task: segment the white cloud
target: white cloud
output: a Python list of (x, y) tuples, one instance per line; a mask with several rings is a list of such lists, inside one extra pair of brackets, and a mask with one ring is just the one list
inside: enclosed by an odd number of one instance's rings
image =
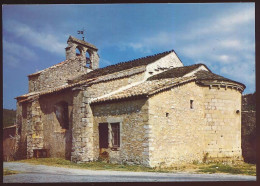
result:
[(16, 37), (24, 39), (27, 42), (32, 46), (40, 48), (49, 52), (60, 54), (64, 55), (64, 48), (66, 47), (66, 43), (64, 42), (60, 42), (57, 37), (57, 35), (55, 35), (41, 31), (38, 31), (32, 28), (25, 24), (15, 21), (12, 20), (7, 22), (5, 28), (7, 31), (15, 35)]
[(3, 51), (4, 64), (6, 64), (12, 67), (19, 67), (17, 66), (21, 65), (21, 61), (23, 58), (23, 61), (30, 61), (37, 60), (37, 56), (33, 51), (28, 48), (24, 46), (22, 46), (16, 43), (7, 41), (4, 38), (3, 43)]
[(167, 50), (172, 49), (175, 40), (173, 36), (175, 35), (172, 33), (162, 32), (158, 33), (158, 34), (141, 38), (139, 41), (126, 43), (119, 45), (120, 50), (125, 50), (128, 48), (132, 48), (133, 50), (141, 52), (145, 54), (151, 53), (153, 49), (164, 48)]
[(22, 57), (26, 59), (30, 59), (34, 60), (37, 59), (37, 55), (33, 51), (28, 48), (24, 46), (19, 45), (18, 43), (10, 42), (9, 42), (5, 40), (3, 40), (3, 47), (4, 51), (13, 55), (17, 57), (18, 58)]
[(220, 44), (220, 47), (230, 48), (237, 49), (241, 49), (243, 47), (240, 40), (234, 40), (236, 39), (232, 40), (229, 39), (227, 40), (220, 41), (219, 46)]
[(221, 14), (195, 21), (191, 24), (187, 23), (186, 31), (189, 31), (178, 34), (178, 42), (179, 50), (182, 55), (195, 61), (205, 61), (205, 64), (209, 66), (213, 72), (243, 83), (247, 85), (247, 91), (254, 91), (255, 83), (255, 52), (254, 29), (254, 16), (255, 12), (254, 7), (248, 7), (239, 9), (232, 9)]
[(207, 35), (223, 34), (228, 34), (232, 33), (237, 28), (236, 32), (240, 32), (243, 27), (243, 25), (250, 23), (254, 23), (255, 17), (255, 11), (254, 7), (248, 7), (243, 9), (238, 9), (236, 8), (226, 12), (222, 12), (222, 14), (218, 16), (212, 17), (207, 18), (198, 20), (193, 23), (189, 24), (187, 30), (189, 30), (189, 33), (184, 33), (180, 35), (183, 39), (192, 39), (196, 37), (204, 37)]

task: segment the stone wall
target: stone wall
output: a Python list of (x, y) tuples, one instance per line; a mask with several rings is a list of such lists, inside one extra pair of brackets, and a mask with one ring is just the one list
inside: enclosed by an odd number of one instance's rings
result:
[(84, 90), (79, 89), (75, 89), (73, 92), (73, 120), (72, 137), (73, 135), (72, 142), (72, 147), (71, 160), (75, 162), (83, 162), (96, 160), (93, 154), (93, 137), (94, 139), (93, 130), (93, 120), (92, 111), (90, 108), (89, 104), (90, 96), (88, 92)]
[(87, 72), (86, 64), (81, 60), (78, 58), (74, 59), (76, 60), (66, 60), (63, 62), (43, 70), (38, 73), (33, 74), (35, 75), (30, 75), (28, 76), (29, 80), (29, 92), (46, 90), (60, 86), (66, 84), (68, 79), (71, 79), (79, 75), (83, 74)]
[[(33, 156), (34, 149), (48, 149), (50, 157), (58, 157), (63, 158), (70, 159), (71, 154), (72, 138), (71, 134), (72, 122), (72, 94), (69, 90), (64, 92), (44, 96), (37, 98), (31, 102), (17, 103), (17, 132), (16, 130), (17, 138), (17, 159), (32, 158)], [(68, 102), (69, 127), (67, 130), (62, 128), (61, 124), (56, 115), (54, 111), (55, 105), (62, 101)]]
[(205, 140), (208, 142), (206, 150), (209, 154), (209, 158), (228, 158), (242, 160), (241, 143), (241, 94), (238, 90), (234, 89), (226, 88), (228, 89), (223, 88), (211, 87), (213, 88), (203, 87), (205, 99), (204, 103), (205, 105), (206, 128), (205, 126)]
[[(71, 91), (68, 90), (66, 91), (50, 95), (40, 97), (39, 102), (40, 114), (42, 129), (43, 141), (42, 148), (49, 149), (49, 153), (50, 157), (57, 157), (71, 160), (69, 159), (71, 158), (72, 138), (72, 125), (73, 95)], [(55, 114), (55, 106), (62, 102), (68, 103), (68, 128), (64, 128), (62, 125), (62, 121), (57, 116), (57, 114), (65, 114), (63, 113), (59, 113)]]
[(92, 109), (94, 117), (94, 122), (93, 126), (94, 132), (94, 155), (96, 160), (99, 156), (100, 151), (99, 148), (99, 131), (98, 129), (99, 123), (109, 123), (120, 122), (120, 135), (121, 141), (120, 148), (114, 151), (110, 148), (106, 149), (109, 155), (109, 161), (113, 163), (116, 162), (116, 163), (141, 164), (149, 166), (148, 145), (148, 133), (149, 129), (148, 124), (148, 102), (144, 99), (139, 100), (131, 101), (123, 101), (115, 103), (109, 103), (97, 105), (92, 105)]
[[(149, 99), (149, 115), (150, 133), (149, 137), (150, 143), (149, 154), (151, 159), (150, 166), (170, 166), (174, 164), (198, 161), (200, 162), (210, 160), (222, 161), (224, 159), (241, 160), (241, 94), (238, 90), (231, 89), (202, 87), (197, 85), (193, 81), (191, 83), (179, 86), (167, 91), (157, 94)], [(193, 100), (193, 109), (190, 108), (190, 100)], [(240, 109), (240, 114), (235, 112)]]
[[(157, 166), (170, 166), (176, 164), (190, 162), (194, 160), (201, 160), (203, 157), (203, 152), (205, 147), (204, 134), (203, 130), (205, 125), (204, 116), (204, 105), (203, 103), (204, 97), (202, 88), (198, 87), (193, 81), (191, 83), (182, 85), (160, 93), (153, 96), (149, 99), (149, 117), (150, 131), (149, 135), (150, 147), (149, 146), (150, 164), (152, 167)], [(193, 109), (190, 108), (190, 100), (194, 100)]]

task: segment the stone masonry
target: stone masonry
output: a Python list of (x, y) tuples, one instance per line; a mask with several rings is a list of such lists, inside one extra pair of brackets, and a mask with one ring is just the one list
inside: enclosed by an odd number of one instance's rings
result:
[[(175, 164), (197, 161), (215, 161), (242, 160), (241, 147), (241, 94), (245, 87), (243, 84), (223, 77), (213, 73), (203, 64), (184, 66), (173, 50), (105, 67), (99, 69), (99, 58), (96, 47), (89, 43), (70, 36), (67, 42), (66, 53), (66, 60), (58, 64), (28, 76), (29, 82), (29, 93), (17, 97), (17, 136), (16, 144), (17, 158), (32, 158), (36, 150), (43, 149), (48, 150), (50, 157), (58, 157), (80, 163), (101, 160), (117, 163), (138, 164), (151, 167), (162, 166), (171, 166)], [(77, 48), (80, 54), (75, 53)]]

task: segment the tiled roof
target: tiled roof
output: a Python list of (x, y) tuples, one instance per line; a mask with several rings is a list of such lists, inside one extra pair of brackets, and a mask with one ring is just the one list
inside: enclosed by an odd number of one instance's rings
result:
[(155, 80), (169, 78), (174, 78), (183, 77), (184, 75), (189, 73), (195, 70), (201, 66), (203, 66), (209, 70), (209, 71), (204, 70), (200, 70), (194, 74), (197, 80), (210, 80), (227, 81), (237, 83), (244, 86), (243, 84), (232, 80), (216, 74), (212, 73), (208, 67), (206, 65), (202, 64), (197, 64), (188, 66), (174, 68), (148, 78), (148, 80)]
[(174, 52), (172, 49), (171, 51), (167, 51), (162, 53), (159, 53), (154, 55), (148, 56), (125, 62), (118, 63), (114, 65), (112, 65), (102, 68), (97, 69), (90, 72), (74, 79), (70, 81), (70, 82), (74, 83), (81, 80), (85, 79), (94, 78), (96, 77), (114, 73), (117, 72), (135, 67), (148, 65), (149, 64), (156, 61), (172, 52)]
[(193, 76), (191, 77), (187, 77), (172, 79), (171, 78), (159, 80), (150, 81), (146, 81), (135, 86), (131, 87), (127, 89), (111, 95), (104, 97), (93, 99), (94, 100), (90, 103), (96, 103), (108, 101), (124, 99), (135, 97), (141, 97), (139, 96), (145, 97), (159, 92), (170, 88), (174, 86), (189, 82), (195, 80), (195, 77)]
[(204, 66), (205, 67), (210, 71), (207, 67), (206, 65), (202, 64), (197, 64), (188, 66), (173, 68), (169, 70), (163, 72), (159, 74), (152, 76), (149, 78), (147, 79), (149, 80), (153, 80), (169, 78), (174, 78), (181, 77), (190, 72), (196, 69), (201, 66)]
[(72, 84), (65, 85), (55, 88), (45, 91), (37, 92), (33, 92), (20, 96), (16, 97), (15, 99), (23, 98), (23, 99), (19, 101), (21, 103), (32, 99), (38, 96), (40, 96), (53, 93), (56, 92), (62, 91), (69, 88), (73, 88), (73, 87), (87, 83), (89, 83), (95, 80), (96, 79), (89, 79), (87, 80), (83, 80), (79, 82)]

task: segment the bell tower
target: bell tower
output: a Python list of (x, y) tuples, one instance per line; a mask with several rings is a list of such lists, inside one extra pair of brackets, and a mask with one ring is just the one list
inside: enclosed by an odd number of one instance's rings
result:
[[(98, 50), (95, 46), (83, 40), (80, 40), (74, 37), (70, 36), (67, 41), (68, 46), (65, 48), (66, 52), (66, 59), (69, 60), (74, 60), (78, 57), (87, 68), (94, 70), (98, 68), (99, 68), (99, 56), (97, 52)], [(78, 55), (76, 52), (77, 48), (80, 53)]]

